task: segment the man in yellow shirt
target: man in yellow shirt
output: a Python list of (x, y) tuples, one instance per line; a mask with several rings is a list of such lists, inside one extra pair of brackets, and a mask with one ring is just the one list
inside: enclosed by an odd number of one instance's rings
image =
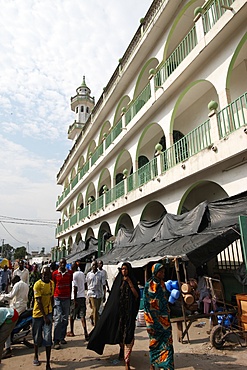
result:
[(51, 274), (50, 269), (47, 265), (42, 272), (41, 279), (37, 281), (34, 285), (34, 295), (33, 320), (32, 331), (34, 342), (34, 356), (33, 365), (39, 366), (40, 364), (38, 357), (38, 347), (43, 344), (46, 348), (46, 370), (51, 370), (50, 363), (51, 350), (52, 340), (52, 317), (54, 289), (54, 283), (51, 279)]

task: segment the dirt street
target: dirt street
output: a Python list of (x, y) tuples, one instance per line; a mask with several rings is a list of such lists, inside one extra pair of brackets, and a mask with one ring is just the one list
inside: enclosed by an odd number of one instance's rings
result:
[[(236, 370), (242, 368), (247, 370), (247, 348), (243, 348), (239, 345), (225, 345), (223, 350), (217, 350), (211, 346), (207, 332), (209, 329), (209, 323), (207, 319), (202, 321), (193, 323), (189, 331), (190, 344), (182, 344), (177, 341), (176, 334), (176, 326), (173, 327), (174, 344), (175, 352), (175, 369), (186, 370), (208, 370), (213, 369)], [(118, 361), (118, 346), (106, 346), (104, 354), (100, 356), (93, 352), (86, 349), (86, 343), (83, 336), (80, 321), (75, 321), (75, 332), (76, 336), (72, 338), (66, 338), (68, 342), (61, 350), (52, 350), (52, 357), (51, 365), (52, 369), (61, 370), (67, 369), (71, 370), (84, 369), (96, 369), (119, 370), (124, 369), (123, 363)], [(145, 328), (141, 327), (136, 327), (136, 340), (131, 359), (131, 369), (136, 370), (149, 370), (148, 342), (147, 335)], [(28, 348), (23, 345), (18, 346), (13, 346), (13, 355), (11, 358), (2, 360), (1, 370), (14, 369), (20, 369), (24, 370), (35, 369), (32, 363), (33, 357), (33, 350)], [(40, 355), (41, 366), (39, 368), (40, 370), (45, 369), (45, 352), (42, 347)], [(91, 330), (91, 326), (88, 320), (88, 329)], [(199, 324), (203, 327), (194, 326)]]

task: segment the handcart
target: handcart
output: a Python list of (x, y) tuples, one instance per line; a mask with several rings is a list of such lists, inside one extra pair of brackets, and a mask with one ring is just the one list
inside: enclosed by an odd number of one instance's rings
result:
[(212, 328), (210, 335), (210, 341), (213, 346), (217, 349), (221, 349), (226, 342), (232, 342), (237, 343), (241, 345), (241, 347), (247, 347), (247, 294), (237, 294), (236, 297), (238, 306), (236, 311), (236, 314), (232, 319), (231, 314), (220, 315), (220, 323)]
[[(171, 322), (177, 324), (177, 338), (179, 342), (183, 343), (186, 335), (188, 343), (190, 343), (189, 334), (189, 330), (192, 324), (198, 320), (205, 318), (209, 318), (211, 323), (210, 338), (211, 342), (217, 349), (224, 344), (225, 338), (224, 336), (230, 328), (232, 326), (229, 324), (230, 318), (234, 318), (236, 322), (235, 318), (238, 311), (232, 305), (226, 304), (224, 297), (223, 288), (220, 279), (213, 278), (204, 276), (211, 298), (211, 306), (209, 312), (205, 313), (201, 313), (193, 312), (189, 315), (186, 315), (186, 308), (190, 310), (190, 307), (186, 306), (183, 296), (181, 301), (182, 305), (182, 309), (183, 315), (180, 317), (172, 318)], [(180, 275), (179, 272), (178, 262), (175, 258), (175, 265), (177, 274), (177, 278), (181, 287)], [(184, 273), (187, 284), (187, 281), (185, 267), (184, 268)], [(220, 321), (219, 316), (225, 319)], [(220, 305), (220, 309), (218, 308)], [(246, 323), (247, 326), (247, 320)]]

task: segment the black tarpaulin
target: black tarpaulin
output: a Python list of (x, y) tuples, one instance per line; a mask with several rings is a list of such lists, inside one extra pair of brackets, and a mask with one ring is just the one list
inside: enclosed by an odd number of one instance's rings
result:
[[(85, 242), (83, 242), (79, 245), (81, 245), (82, 249), (78, 250), (77, 248), (77, 252), (72, 254), (72, 252), (67, 258), (67, 263), (72, 263), (76, 261), (86, 257), (92, 254), (95, 254), (98, 250), (98, 241), (96, 238), (92, 237), (91, 237)], [(84, 245), (84, 249), (83, 247)]]
[[(141, 242), (139, 224), (137, 234), (134, 230), (133, 235), (138, 234), (138, 238), (133, 237), (126, 241), (125, 239), (125, 246), (114, 248), (102, 257), (105, 264), (115, 264), (124, 261), (148, 260), (146, 259), (159, 256), (171, 258), (179, 256), (184, 260), (190, 260), (196, 267), (210, 260), (222, 251), (234, 241), (240, 238), (238, 220), (239, 215), (247, 215), (247, 191), (236, 196), (213, 202), (203, 202), (196, 207), (191, 211), (179, 216), (166, 213), (162, 219), (155, 223), (155, 231), (152, 238), (150, 236), (152, 233), (150, 226), (147, 231), (149, 242)], [(144, 227), (145, 223), (142, 223), (141, 232), (145, 233)]]

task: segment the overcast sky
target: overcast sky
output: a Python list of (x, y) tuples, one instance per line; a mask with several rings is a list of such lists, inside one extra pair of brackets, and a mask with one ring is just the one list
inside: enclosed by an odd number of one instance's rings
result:
[[(55, 209), (56, 198), (62, 191), (62, 187), (56, 185), (56, 176), (73, 142), (67, 139), (68, 126), (74, 121), (74, 114), (70, 109), (70, 97), (75, 95), (76, 89), (81, 83), (85, 74), (86, 81), (97, 101), (109, 79), (113, 73), (140, 23), (140, 18), (144, 17), (151, 4), (152, 0), (34, 0), (0, 0), (1, 15), (0, 20), (0, 146), (0, 243), (7, 243), (16, 248), (23, 245), (29, 246), (29, 251), (45, 248), (47, 252), (56, 244), (54, 225), (61, 215)], [(35, 220), (39, 220), (39, 225), (31, 225)]]

